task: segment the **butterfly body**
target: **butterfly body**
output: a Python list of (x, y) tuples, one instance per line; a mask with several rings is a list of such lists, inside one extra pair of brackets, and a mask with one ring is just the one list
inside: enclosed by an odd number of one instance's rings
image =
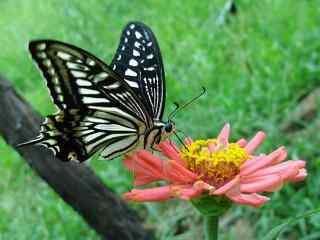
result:
[(55, 104), (59, 109), (57, 113), (47, 117), (41, 127), (40, 135), (35, 139), (21, 145), (33, 143), (43, 145), (50, 149), (62, 160), (66, 161), (71, 160), (84, 161), (97, 152), (105, 159), (111, 159), (139, 148), (152, 148), (170, 135), (174, 129), (171, 121), (166, 122), (162, 121), (165, 102), (165, 83), (163, 66), (159, 46), (151, 30), (144, 23), (132, 22), (127, 25), (123, 31), (117, 51), (114, 58), (109, 66), (95, 56), (84, 50), (69, 44), (52, 40), (39, 40), (30, 42), (29, 50), (34, 60), (43, 74)]
[[(147, 130), (147, 131), (144, 135), (144, 148), (148, 148), (148, 146), (153, 146), (160, 143), (161, 142), (168, 138), (175, 129), (174, 128), (174, 123), (171, 121), (166, 122), (160, 121), (155, 121), (153, 127)], [(170, 128), (168, 128), (168, 126), (173, 126)]]

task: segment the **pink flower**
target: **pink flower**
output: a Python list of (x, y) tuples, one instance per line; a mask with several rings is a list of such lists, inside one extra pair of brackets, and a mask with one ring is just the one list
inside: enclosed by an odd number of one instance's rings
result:
[(262, 192), (272, 192), (280, 190), (284, 183), (301, 181), (307, 176), (307, 172), (305, 168), (306, 163), (302, 160), (294, 160), (284, 161), (288, 155), (285, 147), (281, 147), (269, 154), (254, 155), (255, 149), (261, 144), (265, 137), (265, 133), (259, 131), (251, 141), (247, 142), (245, 139), (241, 139), (235, 143), (229, 143), (230, 125), (226, 124), (216, 139), (201, 140), (193, 141), (188, 137), (185, 141), (189, 149), (179, 150), (175, 144), (169, 141), (165, 141), (158, 146), (161, 152), (168, 159), (163, 159), (144, 150), (138, 151), (124, 160), (125, 166), (135, 174), (134, 186), (141, 186), (156, 181), (163, 180), (167, 183), (164, 186), (141, 189), (135, 189), (124, 194), (125, 199), (136, 201), (161, 201), (176, 198), (187, 200), (197, 197), (204, 193), (214, 196), (225, 196), (235, 203), (259, 207), (270, 199), (260, 194)]

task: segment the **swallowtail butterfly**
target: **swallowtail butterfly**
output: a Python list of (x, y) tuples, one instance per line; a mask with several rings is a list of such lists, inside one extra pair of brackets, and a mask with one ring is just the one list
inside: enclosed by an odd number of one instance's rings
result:
[(45, 78), (53, 100), (59, 110), (56, 114), (47, 116), (41, 127), (40, 135), (36, 138), (20, 145), (41, 144), (53, 151), (59, 159), (66, 161), (75, 160), (80, 162), (84, 161), (97, 152), (105, 159), (111, 159), (139, 148), (150, 148), (159, 143), (175, 130), (173, 121), (162, 122), (162, 118), (165, 104), (165, 77), (160, 50), (156, 39), (150, 28), (139, 22), (130, 22), (123, 30), (119, 45), (115, 55), (110, 65), (105, 63), (85, 50), (66, 43), (50, 40), (41, 40), (31, 41), (29, 45), (29, 51)]

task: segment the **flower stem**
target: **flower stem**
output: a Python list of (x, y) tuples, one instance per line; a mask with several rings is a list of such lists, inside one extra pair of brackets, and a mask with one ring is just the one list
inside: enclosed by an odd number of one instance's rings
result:
[(208, 240), (218, 240), (218, 221), (219, 217), (217, 216), (206, 216), (204, 220), (205, 221), (204, 225), (205, 235), (205, 239)]

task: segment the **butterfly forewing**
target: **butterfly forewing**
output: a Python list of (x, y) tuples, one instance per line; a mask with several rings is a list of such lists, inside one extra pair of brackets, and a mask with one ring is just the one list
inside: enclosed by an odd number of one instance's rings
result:
[(123, 77), (128, 84), (143, 101), (151, 117), (156, 120), (161, 120), (163, 114), (165, 103), (165, 75), (164, 73), (162, 59), (159, 47), (156, 39), (151, 29), (142, 23), (138, 22), (131, 22), (124, 28), (117, 51), (111, 63), (113, 70)]
[[(100, 60), (91, 54), (80, 48), (61, 42), (49, 40), (41, 40), (37, 41), (32, 41), (29, 46), (30, 53), (36, 62), (47, 81), (48, 87), (55, 103), (60, 109), (71, 108), (83, 108), (116, 107), (142, 120), (147, 120), (142, 108), (138, 110), (135, 105), (142, 105), (137, 98), (134, 98), (134, 93), (121, 78), (114, 73), (111, 69)], [(104, 81), (104, 88), (108, 93), (107, 97), (99, 86), (100, 81)], [(124, 100), (129, 102), (129, 104), (123, 104)], [(120, 97), (123, 102), (119, 101)]]

